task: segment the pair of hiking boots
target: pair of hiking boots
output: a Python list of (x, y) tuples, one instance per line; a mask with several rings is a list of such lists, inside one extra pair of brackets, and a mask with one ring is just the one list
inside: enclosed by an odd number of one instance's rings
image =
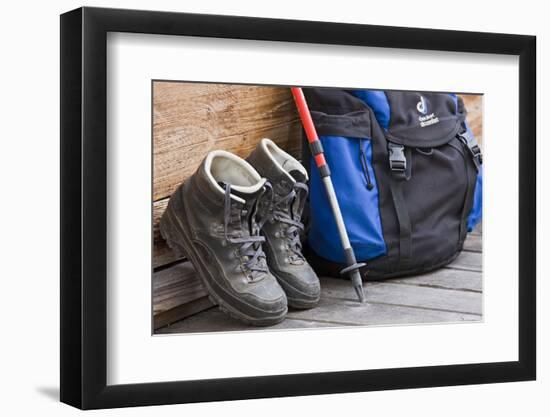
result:
[(191, 261), (211, 298), (223, 311), (247, 324), (265, 326), (276, 324), (285, 318), (288, 307), (303, 309), (315, 307), (320, 297), (320, 285), (318, 277), (302, 255), (300, 234), (304, 227), (301, 218), (308, 191), (306, 183), (308, 178), (306, 169), (294, 158), (268, 139), (263, 139), (246, 161), (231, 153), (219, 150), (210, 152), (194, 174), (177, 189), (170, 199), (167, 208), (160, 221), (160, 232), (171, 248)]

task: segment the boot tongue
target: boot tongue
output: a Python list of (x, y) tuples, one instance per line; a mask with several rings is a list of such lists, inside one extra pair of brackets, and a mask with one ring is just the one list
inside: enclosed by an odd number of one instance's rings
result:
[[(297, 191), (296, 196), (290, 207), (291, 211), (291, 216), (295, 221), (300, 221), (303, 209), (303, 204), (306, 197), (303, 192)], [(307, 178), (304, 173), (299, 170), (291, 170), (289, 173), (294, 179), (298, 183), (303, 183), (303, 184), (307, 183)]]
[[(264, 191), (265, 179), (261, 179), (258, 183), (252, 186), (241, 186), (229, 184), (231, 188), (230, 190), (231, 198), (234, 202), (236, 197), (237, 198), (243, 201), (239, 201), (240, 205), (244, 201), (243, 206), (238, 206), (239, 215), (238, 220), (233, 218), (232, 222), (237, 221), (239, 225), (237, 233), (239, 236), (256, 235), (258, 231), (257, 226), (253, 218), (256, 210), (255, 206), (258, 199)], [(225, 190), (227, 185), (223, 183), (218, 184)]]

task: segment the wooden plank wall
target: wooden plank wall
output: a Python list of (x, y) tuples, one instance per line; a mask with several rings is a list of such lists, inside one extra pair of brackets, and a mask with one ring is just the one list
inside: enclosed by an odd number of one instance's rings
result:
[(476, 139), (480, 145), (482, 144), (483, 122), (482, 114), (483, 106), (483, 95), (473, 95), (475, 94), (468, 95), (464, 94), (460, 96), (462, 98), (468, 113), (467, 116), (467, 121)]
[(153, 88), (153, 139), (154, 143), (153, 182), (153, 220), (154, 240), (153, 263), (155, 268), (174, 262), (177, 258), (167, 246), (161, 237), (158, 228), (159, 219), (165, 209), (171, 193), (196, 170), (208, 152), (215, 149), (224, 149), (245, 158), (262, 138), (268, 137), (295, 156), (300, 156), (301, 128), (289, 88), (262, 87), (237, 85), (169, 82), (155, 82)]
[[(219, 84), (170, 82), (155, 82), (153, 88), (153, 230), (154, 234), (153, 265), (158, 273), (154, 273), (154, 308), (156, 327), (163, 325), (211, 306), (201, 285), (188, 265), (178, 267), (172, 271), (159, 271), (181, 260), (168, 247), (160, 235), (158, 225), (160, 217), (164, 211), (171, 193), (196, 170), (208, 152), (215, 149), (224, 149), (245, 158), (263, 137), (269, 137), (294, 156), (301, 157), (301, 126), (289, 88)], [(463, 95), (463, 99), (468, 110), (468, 120), (477, 139), (481, 142), (482, 130), (482, 95)], [(178, 279), (174, 279), (178, 272), (184, 271)]]

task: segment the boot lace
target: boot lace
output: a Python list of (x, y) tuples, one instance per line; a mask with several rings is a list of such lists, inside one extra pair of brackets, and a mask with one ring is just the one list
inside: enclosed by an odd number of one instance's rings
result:
[(247, 220), (249, 231), (249, 236), (233, 237), (228, 234), (228, 230), (231, 214), (231, 184), (224, 184), (225, 189), (224, 202), (224, 235), (226, 240), (232, 243), (239, 244), (238, 254), (245, 260), (243, 267), (249, 272), (248, 277), (250, 281), (254, 281), (268, 271), (267, 264), (265, 260), (265, 254), (262, 249), (261, 243), (265, 241), (265, 237), (260, 235), (260, 227), (255, 223), (256, 203)]
[(266, 188), (270, 191), (271, 197), (269, 206), (272, 208), (271, 215), (262, 220), (261, 226), (270, 218), (274, 220), (279, 221), (288, 225), (285, 234), (281, 237), (286, 237), (290, 254), (289, 258), (293, 261), (306, 261), (302, 253), (302, 244), (299, 236), (304, 229), (304, 224), (298, 220), (296, 220), (292, 209), (294, 201), (300, 192), (304, 193), (300, 200), (300, 204), (296, 213), (301, 213), (305, 203), (305, 197), (308, 193), (308, 188), (306, 184), (299, 182), (295, 182), (291, 191), (286, 196), (278, 197), (275, 193), (271, 184), (266, 181)]

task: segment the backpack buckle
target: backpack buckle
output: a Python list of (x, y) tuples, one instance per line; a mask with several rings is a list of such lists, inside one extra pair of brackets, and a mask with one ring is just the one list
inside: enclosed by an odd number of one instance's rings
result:
[(389, 162), (391, 172), (399, 173), (403, 173), (406, 171), (407, 165), (406, 157), (404, 151), (404, 146), (399, 144), (391, 143), (393, 142), (388, 142)]
[(478, 169), (482, 163), (482, 157), (481, 150), (472, 132), (467, 130), (458, 135), (459, 139), (465, 144), (468, 149), (472, 157), (477, 169)]

